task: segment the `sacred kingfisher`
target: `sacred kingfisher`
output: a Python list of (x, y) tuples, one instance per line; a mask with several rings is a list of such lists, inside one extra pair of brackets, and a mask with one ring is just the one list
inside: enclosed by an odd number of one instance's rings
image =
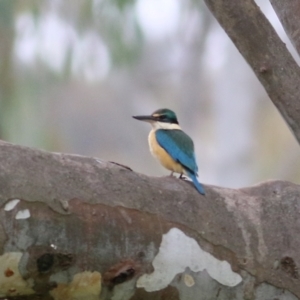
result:
[(195, 160), (194, 145), (192, 139), (185, 133), (181, 129), (177, 120), (176, 114), (172, 111), (168, 109), (160, 109), (147, 116), (133, 116), (135, 119), (148, 122), (152, 125), (152, 129), (149, 134), (148, 139), (150, 150), (153, 156), (158, 159), (161, 164), (167, 169), (171, 171), (171, 177), (173, 172), (181, 174), (179, 178), (182, 178), (182, 174), (187, 175), (192, 180), (194, 185), (200, 194), (205, 195), (204, 189), (201, 183), (197, 179), (198, 168)]

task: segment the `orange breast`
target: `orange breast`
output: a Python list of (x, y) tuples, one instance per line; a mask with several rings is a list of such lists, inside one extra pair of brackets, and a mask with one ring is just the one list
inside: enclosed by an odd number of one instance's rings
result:
[(172, 158), (158, 143), (155, 136), (155, 131), (151, 129), (148, 139), (150, 150), (153, 156), (158, 159), (161, 164), (167, 169), (173, 172), (180, 173), (184, 173), (184, 171), (183, 167), (179, 163), (172, 159)]

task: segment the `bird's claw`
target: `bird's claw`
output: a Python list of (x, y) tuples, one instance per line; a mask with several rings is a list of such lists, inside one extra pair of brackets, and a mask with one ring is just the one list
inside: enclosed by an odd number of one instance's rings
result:
[(181, 174), (180, 173), (179, 179), (183, 180), (187, 180), (187, 178), (183, 176), (185, 175)]

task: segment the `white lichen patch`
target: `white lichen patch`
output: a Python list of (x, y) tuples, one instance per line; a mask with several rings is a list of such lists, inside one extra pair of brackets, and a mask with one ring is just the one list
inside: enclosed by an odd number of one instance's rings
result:
[(85, 299), (94, 300), (98, 300), (101, 290), (101, 274), (98, 272), (93, 272), (85, 271), (74, 275), (72, 282), (65, 284), (58, 284), (58, 286), (50, 292), (51, 296), (56, 300), (87, 300)]
[(232, 271), (230, 264), (226, 261), (221, 261), (202, 249), (194, 239), (189, 237), (182, 231), (176, 228), (172, 228), (169, 232), (163, 235), (162, 242), (157, 255), (153, 261), (154, 272), (150, 274), (145, 274), (138, 279), (137, 283), (137, 287), (141, 288), (142, 286), (148, 292), (160, 290), (168, 286), (174, 278), (176, 274), (184, 272), (188, 266), (193, 272), (195, 272), (206, 270), (210, 277), (222, 284), (231, 287), (235, 286), (241, 282), (242, 278), (239, 274)]
[(57, 249), (57, 245), (53, 244), (52, 244), (49, 246), (55, 250)]
[(9, 252), (0, 256), (0, 298), (5, 298), (6, 297), (19, 295), (20, 296), (30, 295), (35, 293), (30, 284), (22, 278), (18, 268), (18, 265), (22, 256), (22, 252)]
[(194, 278), (190, 275), (188, 274), (184, 274), (184, 275), (183, 279), (186, 286), (191, 287), (195, 284)]
[(5, 211), (9, 211), (13, 210), (20, 201), (19, 199), (16, 199), (12, 200), (7, 203), (6, 204), (4, 208)]
[(15, 219), (26, 219), (30, 217), (30, 213), (29, 209), (26, 209), (22, 210), (18, 211), (18, 212), (15, 217)]

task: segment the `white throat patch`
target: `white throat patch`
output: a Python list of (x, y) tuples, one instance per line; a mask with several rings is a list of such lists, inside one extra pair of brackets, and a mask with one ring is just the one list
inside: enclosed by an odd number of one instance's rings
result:
[(177, 129), (181, 130), (181, 127), (177, 124), (173, 124), (164, 122), (160, 122), (159, 121), (155, 122), (151, 122), (151, 124), (154, 130), (161, 129), (166, 129), (168, 130)]

